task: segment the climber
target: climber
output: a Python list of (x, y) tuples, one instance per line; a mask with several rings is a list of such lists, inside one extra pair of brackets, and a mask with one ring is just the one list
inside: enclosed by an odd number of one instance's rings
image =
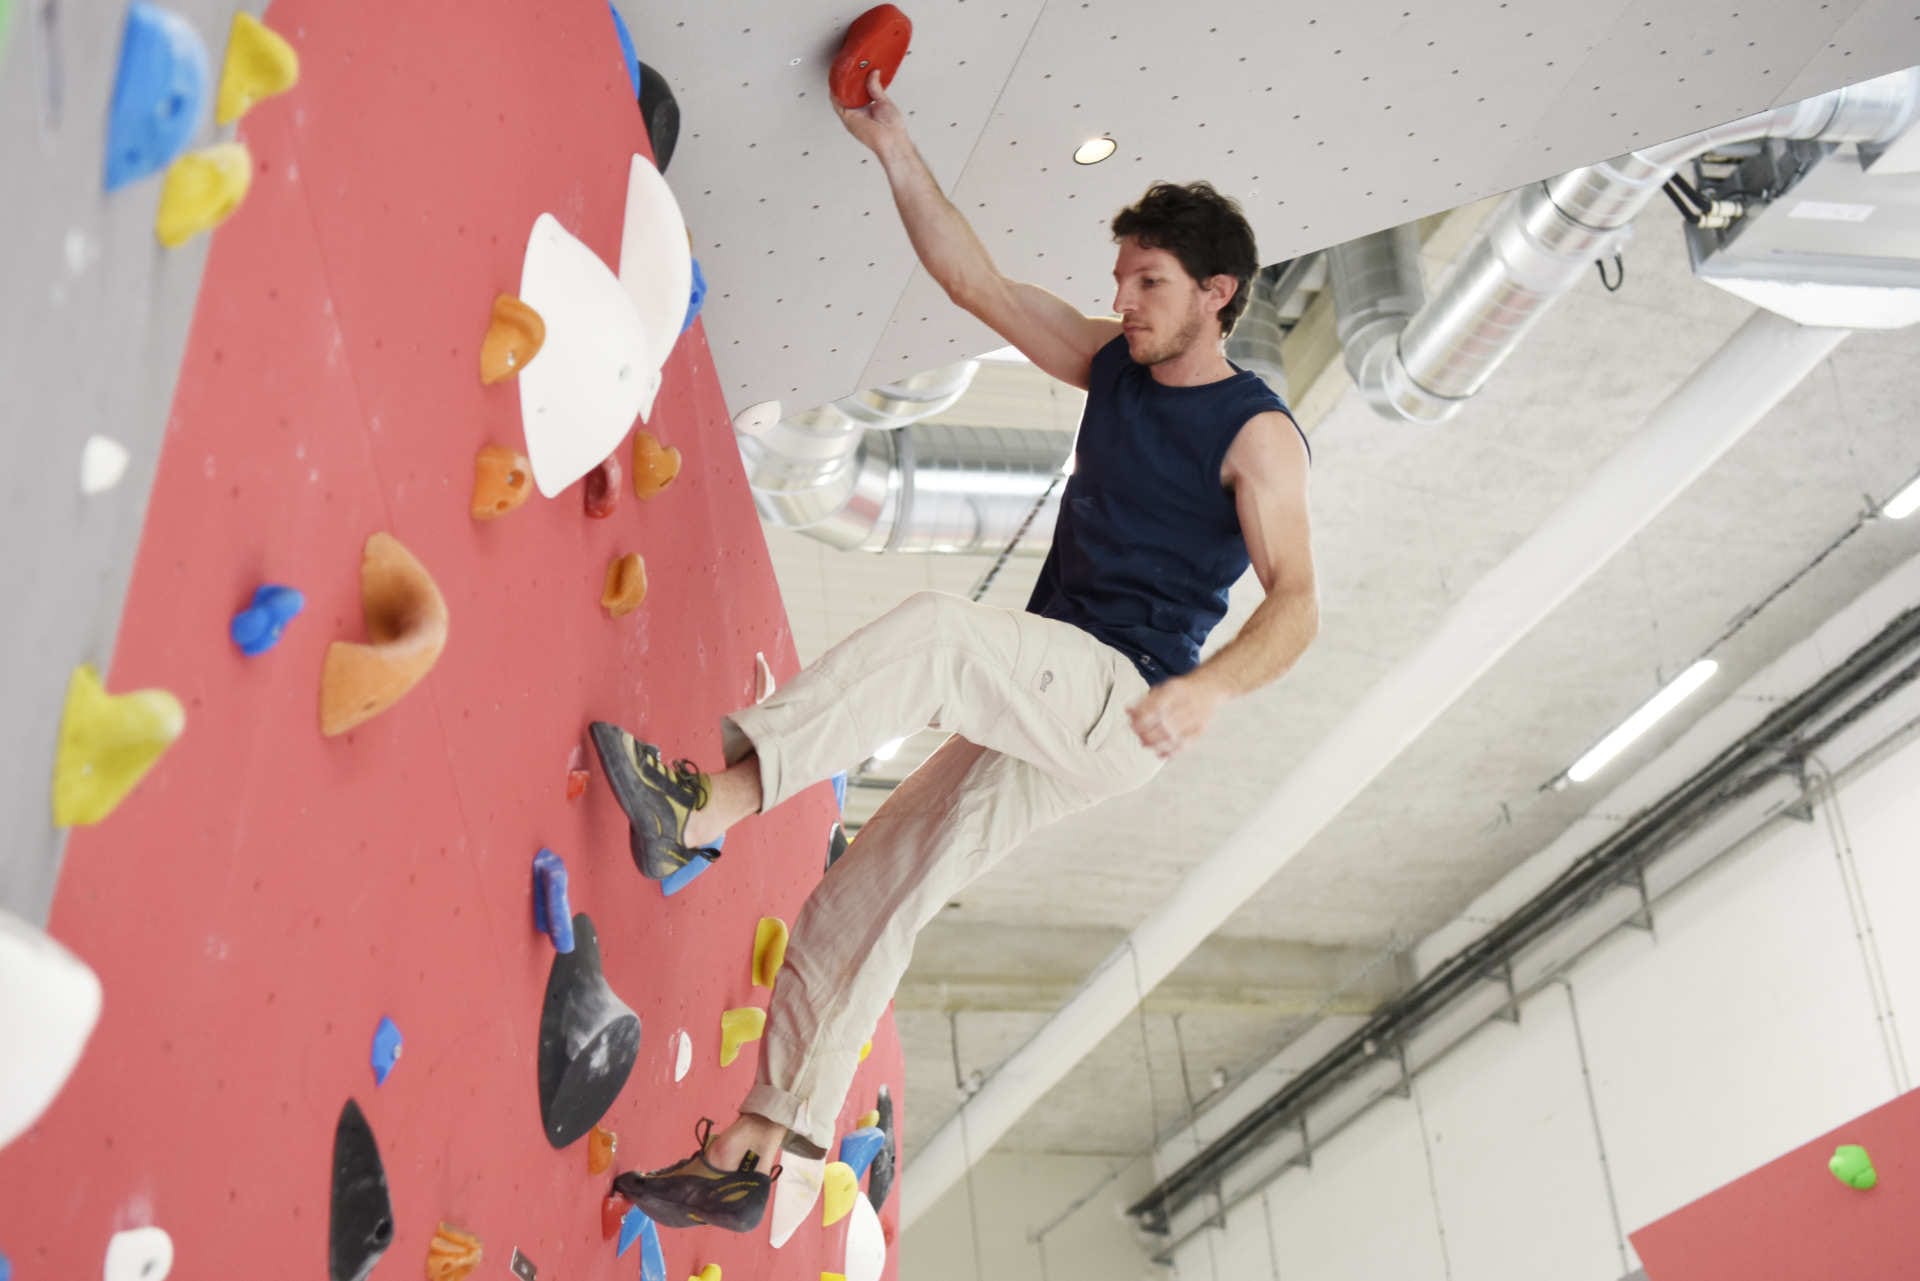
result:
[[(1259, 265), (1251, 229), (1236, 205), (1206, 184), (1156, 184), (1114, 219), (1116, 317), (1090, 318), (1045, 290), (1006, 279), (960, 213), (943, 195), (874, 73), (869, 107), (838, 110), (847, 129), (880, 160), (915, 252), (950, 296), (1049, 374), (1089, 393), (1051, 547), (1024, 613), (923, 592), (840, 643), (766, 700), (723, 719), (724, 770), (708, 776), (603, 721), (592, 730), (609, 781), (631, 822), (631, 851), (646, 876), (667, 877), (734, 824), (863, 759), (880, 743), (928, 726), (952, 737), (893, 791), (803, 906), (771, 1001), (756, 1081), (730, 1125), (699, 1130), (700, 1151), (661, 1171), (620, 1175), (614, 1187), (664, 1226), (701, 1223), (745, 1232), (760, 1222), (772, 1182), (762, 1160), (781, 1149), (822, 1158), (866, 1041), (903, 975), (916, 934), (943, 906), (1038, 827), (1148, 782), (1163, 761), (1195, 741), (1224, 702), (1273, 682), (1295, 663), (1318, 629), (1307, 505), (1308, 446), (1284, 404), (1258, 377), (1229, 363), (1222, 350)], [(1199, 650), (1250, 563), (1266, 596), (1236, 636), (1202, 663)]]

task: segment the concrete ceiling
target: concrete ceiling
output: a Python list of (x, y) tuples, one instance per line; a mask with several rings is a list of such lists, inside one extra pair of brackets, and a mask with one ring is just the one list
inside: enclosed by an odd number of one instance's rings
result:
[[(1920, 62), (1920, 31), (1909, 0), (1318, 0), (1281, 7), (1255, 0), (1217, 0), (1186, 21), (1155, 0), (957, 0), (912, 7), (914, 47), (894, 87), (928, 163), (999, 261), (1093, 311), (1110, 303), (1108, 219), (1156, 178), (1208, 178), (1244, 202), (1266, 261), (1277, 261), (1448, 208), (1633, 147)], [(772, 398), (803, 407), (1001, 344), (950, 305), (919, 268), (893, 214), (878, 164), (842, 129), (826, 101), (824, 69), (860, 2), (735, 6), (726, 20), (696, 0), (622, 3), (640, 53), (677, 91), (684, 126), (669, 172), (713, 290), (706, 321), (722, 383), (734, 408)], [(1106, 132), (1121, 144), (1111, 161), (1085, 168), (1069, 159), (1080, 141)]]
[[(1111, 1036), (1007, 1141), (1015, 1149), (1136, 1154), (1148, 1128), (1177, 1125), (1220, 1067), (1236, 1079), (1315, 1020), (1362, 1012), (1400, 981), (1399, 955), (1590, 807), (1592, 789), (1541, 789), (1666, 678), (1710, 650), (1723, 672), (1688, 711), (1696, 716), (1890, 568), (1920, 551), (1920, 523), (1860, 519), (1920, 467), (1907, 407), (1920, 399), (1920, 332), (1858, 334), (1604, 570), (1498, 665), (1148, 1002), (1145, 1014)], [(1641, 218), (1618, 294), (1591, 278), (1557, 306), (1476, 402), (1438, 431), (1391, 424), (1345, 393), (1316, 428), (1313, 504), (1324, 617), (1321, 637), (1287, 680), (1237, 705), (1148, 788), (1046, 830), (966, 893), (930, 930), (903, 987), (898, 1012), (908, 1049), (913, 1133), (924, 1136), (959, 1103), (958, 1081), (993, 1068), (1045, 1019), (1044, 997), (1071, 986), (1161, 902), (1185, 871), (1219, 845), (1360, 694), (1421, 640), (1447, 608), (1584, 480), (1750, 314), (1747, 305), (1690, 278), (1677, 217), (1663, 204)], [(836, 551), (795, 533), (768, 531), (802, 660), (922, 586), (966, 593), (989, 562), (983, 557), (880, 557)], [(981, 397), (953, 408), (955, 422), (1018, 416), (1020, 379), (1033, 380), (1032, 425), (1052, 426), (1075, 399), (1025, 370), (988, 367)], [(1038, 563), (1016, 557), (986, 599), (1018, 608)], [(1222, 999), (1234, 973), (1219, 949), (1247, 944), (1245, 1001)], [(1691, 719), (1684, 712), (1620, 763), (1646, 759)], [(923, 734), (877, 775), (904, 773), (936, 740)], [(1255, 601), (1246, 582), (1217, 637), (1227, 637)], [(884, 792), (854, 792), (849, 814), (868, 813)], [(1735, 621), (1791, 582), (1747, 623)]]
[[(1155, 178), (1208, 178), (1243, 201), (1269, 262), (1399, 223), (1464, 208), (1427, 242), (1430, 281), (1476, 223), (1482, 196), (1695, 128), (1920, 62), (1920, 19), (1909, 0), (1384, 0), (1280, 7), (1235, 0), (1181, 23), (1147, 0), (962, 0), (915, 11), (915, 49), (895, 87), (928, 162), (1004, 268), (1100, 313), (1109, 304), (1107, 219)], [(1138, 1155), (1212, 1089), (1216, 1068), (1235, 1079), (1296, 1036), (1337, 1033), (1401, 982), (1400, 953), (1571, 822), (1590, 800), (1540, 787), (1685, 663), (1710, 649), (1724, 670), (1690, 710), (1702, 710), (1920, 545), (1920, 521), (1858, 523), (1862, 513), (1920, 467), (1907, 409), (1920, 398), (1920, 335), (1857, 335), (1722, 462), (1495, 668), (1006, 1139), (1012, 1149)], [(907, 1148), (951, 1114), (973, 1073), (990, 1073), (1177, 880), (1232, 832), (1296, 760), (1740, 324), (1748, 306), (1690, 278), (1676, 216), (1662, 203), (1642, 218), (1618, 294), (1589, 276), (1458, 419), (1437, 431), (1387, 424), (1343, 390), (1339, 366), (1295, 395), (1315, 416), (1314, 518), (1324, 611), (1323, 635), (1287, 681), (1239, 704), (1149, 788), (1047, 830), (970, 890), (926, 933), (896, 1007), (908, 1054)], [(728, 400), (805, 406), (1003, 344), (947, 302), (915, 264), (877, 168), (828, 111), (821, 74), (842, 29), (864, 4), (794, 3), (725, 23), (681, 0), (626, 10), (641, 52), (676, 88), (686, 121), (670, 173), (712, 288), (704, 321)], [(985, 557), (867, 557), (773, 529), (767, 534), (803, 662), (920, 587), (968, 593), (988, 566)], [(1080, 398), (1024, 368), (988, 367), (950, 422), (1070, 430)], [(985, 600), (1021, 607), (1038, 562), (1016, 557)], [(1069, 162), (1074, 145), (1103, 132), (1121, 142), (1115, 159), (1089, 169)], [(1255, 601), (1247, 583), (1217, 636), (1229, 636)], [(901, 773), (934, 746), (922, 735), (890, 767)], [(884, 792), (855, 792), (849, 815), (867, 814)], [(1793, 581), (1730, 637), (1734, 620)]]

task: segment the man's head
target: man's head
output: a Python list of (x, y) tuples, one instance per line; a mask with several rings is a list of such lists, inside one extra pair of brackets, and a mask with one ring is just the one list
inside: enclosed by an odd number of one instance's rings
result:
[(1153, 184), (1140, 200), (1114, 217), (1111, 230), (1117, 243), (1115, 311), (1123, 318), (1132, 358), (1145, 365), (1171, 360), (1201, 341), (1217, 342), (1229, 333), (1245, 307), (1249, 282), (1259, 266), (1253, 233), (1237, 203), (1202, 181), (1183, 185), (1161, 182)]

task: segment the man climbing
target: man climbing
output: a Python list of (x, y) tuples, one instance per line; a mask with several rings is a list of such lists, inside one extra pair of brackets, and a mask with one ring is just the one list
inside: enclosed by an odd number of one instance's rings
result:
[[(903, 115), (873, 74), (870, 107), (838, 110), (848, 130), (880, 159), (916, 253), (948, 294), (1054, 377), (1089, 392), (1053, 540), (1026, 612), (1009, 611), (922, 592), (836, 646), (769, 698), (722, 721), (726, 769), (709, 777), (604, 722), (592, 732), (609, 780), (632, 824), (631, 852), (647, 876), (666, 877), (736, 823), (865, 758), (878, 744), (928, 726), (953, 735), (891, 794), (804, 904), (771, 1000), (756, 1083), (725, 1130), (700, 1129), (700, 1151), (661, 1171), (621, 1174), (614, 1187), (662, 1225), (753, 1229), (767, 1208), (771, 1179), (761, 1161), (781, 1148), (823, 1157), (865, 1043), (905, 971), (918, 930), (1037, 827), (1148, 782), (1163, 761), (1196, 739), (1223, 703), (1274, 681), (1292, 666), (1318, 629), (1307, 507), (1308, 448), (1283, 404), (1255, 375), (1230, 365), (1222, 350), (1258, 264), (1252, 232), (1236, 205), (1205, 184), (1158, 184), (1114, 219), (1116, 318), (1089, 318), (1045, 290), (1004, 278), (911, 144)], [(1199, 649), (1250, 563), (1267, 595), (1236, 637), (1202, 664)]]

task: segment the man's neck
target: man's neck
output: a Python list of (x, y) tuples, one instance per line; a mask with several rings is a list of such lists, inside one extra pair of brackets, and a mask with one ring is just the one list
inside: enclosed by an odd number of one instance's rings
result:
[(1232, 376), (1235, 371), (1225, 357), (1222, 342), (1217, 340), (1210, 342), (1196, 342), (1188, 350), (1173, 358), (1150, 367), (1150, 373), (1156, 382), (1168, 387), (1192, 387), (1224, 380)]

